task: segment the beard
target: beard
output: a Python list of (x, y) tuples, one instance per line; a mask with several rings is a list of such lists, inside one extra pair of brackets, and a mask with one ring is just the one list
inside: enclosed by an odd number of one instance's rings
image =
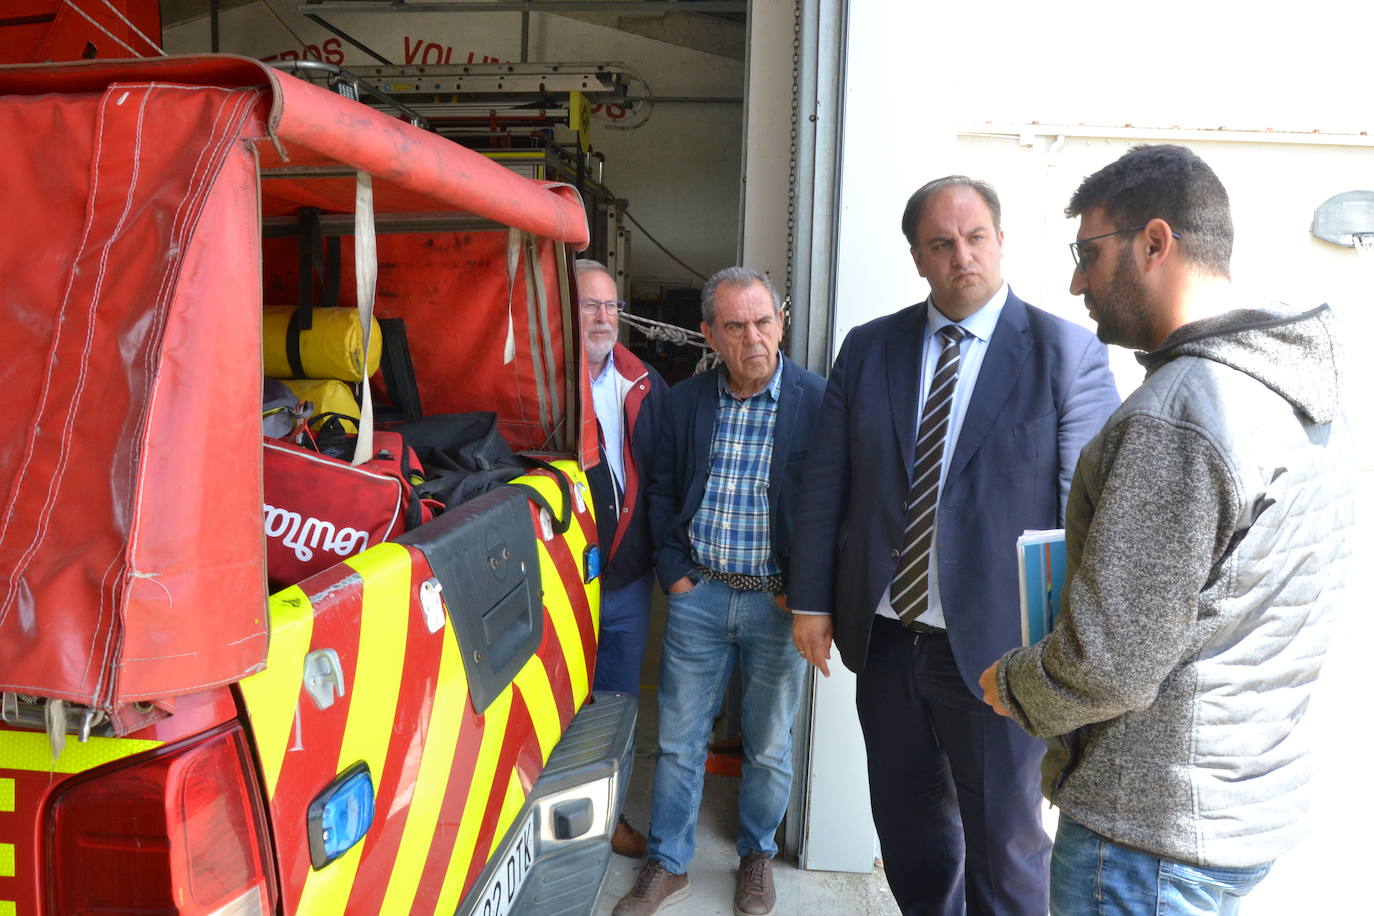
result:
[(1149, 308), (1148, 297), (1141, 280), (1133, 248), (1121, 245), (1112, 279), (1100, 298), (1089, 291), (1085, 293), (1086, 304), (1094, 311), (1098, 325), (1097, 336), (1104, 343), (1139, 349), (1148, 348), (1150, 340), (1148, 321)]
[[(614, 330), (608, 328), (604, 333), (594, 334), (588, 333), (584, 346), (585, 353), (588, 361), (596, 365), (607, 359), (615, 344), (617, 335)], [(602, 331), (601, 327), (593, 327), (588, 331)]]

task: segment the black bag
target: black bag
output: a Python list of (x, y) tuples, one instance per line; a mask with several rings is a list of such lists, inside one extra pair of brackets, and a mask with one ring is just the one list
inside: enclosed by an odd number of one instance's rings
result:
[(438, 500), (446, 506), (457, 505), (499, 486), (524, 473), (530, 465), (515, 454), (498, 432), (495, 414), (490, 412), (431, 415), (416, 421), (384, 424), (379, 427), (401, 432), (407, 442), (415, 451), (425, 471), (426, 480), (416, 488), (423, 497)]

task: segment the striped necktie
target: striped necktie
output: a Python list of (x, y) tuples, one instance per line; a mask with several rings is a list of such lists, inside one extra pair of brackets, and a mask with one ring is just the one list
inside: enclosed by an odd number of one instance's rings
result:
[(960, 326), (953, 324), (941, 328), (942, 346), (924, 406), (915, 449), (915, 459), (911, 485), (907, 497), (907, 519), (903, 547), (891, 587), (891, 604), (903, 625), (908, 626), (928, 610), (928, 587), (929, 555), (932, 548), (943, 455), (958, 374), (961, 341), (967, 334)]

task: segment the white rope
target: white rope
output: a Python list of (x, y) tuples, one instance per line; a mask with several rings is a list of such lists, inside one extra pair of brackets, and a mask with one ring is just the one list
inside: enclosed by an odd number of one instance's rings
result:
[[(695, 366), (693, 374), (700, 374), (720, 364), (720, 355), (709, 346), (703, 333), (621, 311), (620, 321), (635, 329), (648, 339), (669, 342), (680, 346), (697, 347), (705, 351)], [(790, 317), (790, 295), (781, 303), (785, 326)], [(1371, 251), (1374, 251), (1374, 233), (1368, 235)]]
[(642, 334), (646, 339), (662, 341), (682, 346), (697, 347), (704, 351), (694, 368), (693, 374), (700, 374), (719, 365), (720, 357), (706, 342), (703, 334), (678, 326), (622, 312), (619, 320)]
[(145, 42), (162, 56), (168, 56), (167, 53), (140, 30), (117, 8), (108, 0), (102, 0), (105, 6), (109, 8), (126, 26)]
[(145, 57), (106, 29), (92, 17), (78, 7), (73, 0), (64, 0), (67, 6), (71, 7), (74, 11), (107, 37), (122, 47), (135, 57), (141, 58)]
[[(363, 368), (366, 377), (371, 338), (378, 266), (372, 177), (368, 172), (356, 171), (354, 229), (354, 257), (356, 292), (356, 304), (363, 335)], [(374, 458), (373, 439), (373, 407), (369, 380), (365, 377), (362, 383), (362, 394), (355, 450), (352, 463), (355, 467)]]
[(683, 346), (693, 346), (705, 349), (709, 348), (702, 333), (674, 325), (622, 312), (619, 320), (629, 325), (649, 339), (663, 341)]

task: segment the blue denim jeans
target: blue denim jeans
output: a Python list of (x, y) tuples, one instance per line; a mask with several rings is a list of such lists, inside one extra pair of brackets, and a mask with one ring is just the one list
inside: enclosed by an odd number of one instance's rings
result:
[(1239, 899), (1251, 891), (1268, 873), (1273, 863), (1245, 868), (1205, 868), (1168, 860), (1111, 842), (1061, 813), (1052, 855), (1050, 908), (1052, 916), (1196, 916), (1239, 913)]
[(620, 589), (602, 591), (599, 635), (595, 676), (593, 689), (598, 692), (619, 692), (638, 696), (640, 670), (647, 643), (653, 579), (652, 573), (647, 573), (639, 579)]
[(722, 696), (737, 660), (741, 668), (744, 766), (740, 788), (737, 850), (741, 858), (751, 850), (776, 855), (775, 833), (789, 802), (792, 771), (791, 727), (799, 701), (805, 664), (791, 641), (791, 620), (766, 593), (738, 591), (718, 581), (704, 579), (687, 593), (669, 596), (668, 619), (662, 648), (659, 702), (659, 752), (655, 770), (648, 853), (674, 874), (685, 874), (695, 851), (695, 832), (712, 720), (720, 709)]

